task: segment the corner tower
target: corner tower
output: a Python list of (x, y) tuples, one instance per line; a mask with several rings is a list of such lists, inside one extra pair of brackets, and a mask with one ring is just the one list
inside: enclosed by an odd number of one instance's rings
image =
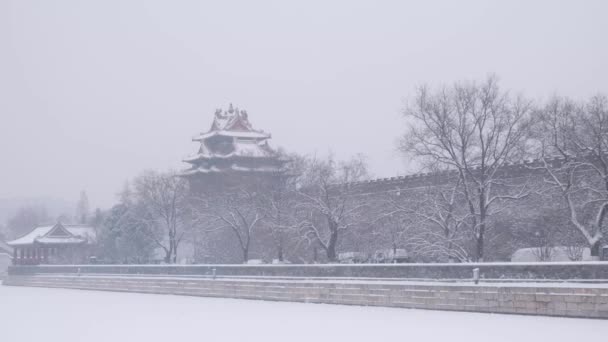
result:
[(286, 160), (267, 143), (271, 135), (261, 130), (255, 130), (250, 123), (247, 112), (234, 107), (231, 103), (228, 110), (217, 109), (210, 129), (206, 132), (193, 137), (193, 141), (201, 143), (197, 153), (183, 160), (191, 166), (181, 174), (190, 181), (191, 187), (194, 191), (219, 190), (227, 186), (238, 186), (257, 183), (266, 180), (275, 178), (282, 174)]

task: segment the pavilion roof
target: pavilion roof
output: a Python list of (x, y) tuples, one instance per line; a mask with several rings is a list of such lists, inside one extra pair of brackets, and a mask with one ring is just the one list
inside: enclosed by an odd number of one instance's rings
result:
[(31, 245), (36, 243), (45, 244), (90, 244), (96, 242), (96, 233), (94, 228), (90, 226), (81, 224), (77, 225), (70, 225), (59, 223), (52, 225), (48, 225), (37, 227), (27, 234), (15, 240), (6, 243), (10, 246), (20, 246)]

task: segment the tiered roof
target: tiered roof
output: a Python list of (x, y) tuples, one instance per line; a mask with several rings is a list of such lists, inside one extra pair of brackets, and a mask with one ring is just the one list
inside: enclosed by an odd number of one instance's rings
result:
[(184, 162), (190, 163), (191, 167), (182, 174), (186, 175), (217, 173), (230, 171), (241, 172), (276, 172), (281, 170), (283, 164), (276, 151), (269, 146), (268, 141), (272, 136), (260, 130), (255, 130), (249, 121), (247, 111), (233, 107), (231, 103), (229, 109), (224, 111), (217, 109), (210, 130), (193, 137), (193, 141), (200, 142), (200, 147), (197, 154), (185, 158)]

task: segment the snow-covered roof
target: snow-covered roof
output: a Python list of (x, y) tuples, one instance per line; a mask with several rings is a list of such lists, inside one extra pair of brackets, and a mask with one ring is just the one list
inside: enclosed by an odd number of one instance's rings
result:
[(233, 151), (227, 154), (213, 153), (206, 148), (204, 143), (202, 143), (198, 154), (188, 157), (183, 160), (185, 162), (191, 162), (203, 159), (209, 159), (214, 158), (223, 159), (227, 159), (235, 157), (241, 157), (262, 158), (267, 157), (272, 158), (276, 157), (276, 152), (272, 150), (264, 143), (252, 141), (242, 141), (236, 140), (233, 144)]
[(262, 166), (258, 167), (246, 167), (235, 165), (231, 165), (230, 167), (220, 168), (213, 166), (206, 168), (201, 166), (199, 167), (183, 171), (182, 175), (186, 176), (190, 176), (200, 174), (219, 173), (228, 171), (239, 172), (248, 172), (246, 173), (255, 172), (267, 173), (272, 172), (281, 172), (283, 168), (279, 167)]
[(10, 246), (17, 246), (30, 245), (35, 243), (48, 244), (75, 244), (86, 243), (90, 244), (96, 242), (96, 233), (93, 227), (86, 225), (70, 225), (58, 223), (57, 224), (38, 227), (33, 230), (29, 233), (15, 240), (6, 243)]
[(244, 110), (240, 110), (234, 107), (231, 103), (228, 110), (217, 109), (215, 113), (215, 118), (213, 124), (212, 122), (211, 130), (239, 130), (252, 131), (253, 129), (251, 125), (248, 120), (248, 113)]
[(239, 156), (260, 157), (266, 157), (275, 155), (274, 151), (270, 150), (267, 145), (260, 144), (252, 142), (245, 142), (237, 140), (234, 144), (235, 151), (233, 153)]
[(248, 119), (248, 115), (246, 111), (234, 108), (231, 103), (229, 109), (224, 111), (220, 109), (216, 109), (214, 120), (209, 131), (198, 135), (192, 138), (195, 141), (201, 141), (216, 136), (237, 137), (255, 139), (266, 139), (270, 138), (270, 134), (260, 131), (254, 129)]
[(37, 239), (35, 238), (42, 237), (48, 233), (55, 225), (51, 225), (49, 226), (44, 226), (38, 227), (33, 230), (29, 233), (19, 238), (12, 241), (6, 242), (11, 246), (31, 244)]
[(271, 137), (271, 135), (267, 133), (259, 131), (240, 131), (218, 130), (213, 130), (215, 131), (210, 131), (206, 133), (202, 133), (192, 138), (193, 141), (199, 141), (207, 139), (214, 136), (223, 136), (240, 138), (263, 139), (267, 139)]
[(76, 244), (84, 242), (83, 238), (81, 237), (66, 237), (62, 238), (52, 237), (42, 237), (36, 239), (37, 244), (38, 243), (45, 244)]
[(230, 169), (234, 171), (251, 172), (277, 172), (283, 170), (279, 167), (266, 166), (254, 167), (246, 167), (234, 165), (232, 165)]

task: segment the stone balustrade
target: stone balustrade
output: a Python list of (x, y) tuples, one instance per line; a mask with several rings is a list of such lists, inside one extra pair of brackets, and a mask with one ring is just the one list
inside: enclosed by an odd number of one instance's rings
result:
[(487, 263), (438, 263), (416, 264), (319, 264), (299, 265), (293, 264), (275, 265), (271, 264), (259, 265), (244, 265), (240, 264), (226, 265), (61, 265), (15, 266), (9, 268), (8, 273), (12, 275), (57, 274), (102, 274), (200, 276), (209, 276), (215, 273), (217, 276), (254, 277), (295, 277), (318, 278), (376, 278), (406, 280), (434, 279), (447, 280), (472, 280), (474, 269), (479, 269), (481, 280), (506, 281), (510, 280), (525, 281), (569, 281), (608, 282), (608, 262), (576, 262), (554, 263), (548, 262), (512, 263), (508, 262), (496, 263)]

